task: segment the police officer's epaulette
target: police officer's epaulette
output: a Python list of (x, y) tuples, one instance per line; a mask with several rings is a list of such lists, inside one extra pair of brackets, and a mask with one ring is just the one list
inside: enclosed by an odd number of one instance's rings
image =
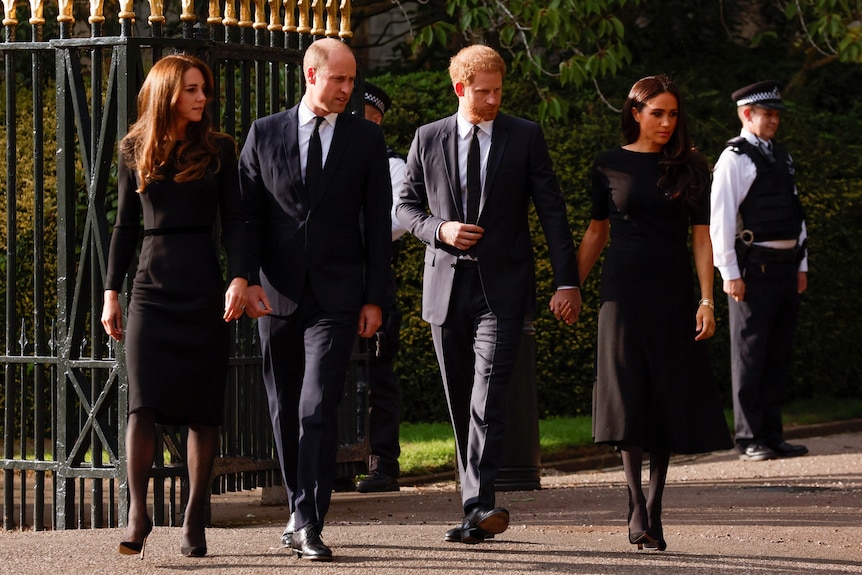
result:
[(742, 136), (737, 136), (727, 141), (725, 145), (737, 154), (748, 153), (750, 154), (757, 148), (750, 143), (747, 139)]
[(397, 152), (391, 148), (387, 147), (387, 152), (388, 158), (398, 158), (404, 161), (406, 161), (406, 156)]

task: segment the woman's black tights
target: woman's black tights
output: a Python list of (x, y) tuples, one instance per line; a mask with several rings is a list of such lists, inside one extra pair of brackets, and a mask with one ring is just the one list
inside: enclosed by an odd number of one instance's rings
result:
[(642, 486), (642, 479), (643, 449), (636, 446), (626, 446), (620, 448), (627, 485), (629, 505), (628, 529), (631, 537), (635, 537), (641, 533), (648, 532), (655, 538), (660, 537), (662, 532), (661, 516), (662, 506), (662, 497), (666, 482), (670, 453), (666, 451), (650, 451), (650, 460), (649, 498), (645, 497)]
[[(141, 409), (129, 415), (126, 434), (127, 468), (130, 506), (125, 541), (142, 542), (149, 521), (146, 504), (150, 472), (153, 464), (156, 446), (156, 432), (155, 413), (148, 409)], [(189, 476), (189, 496), (184, 515), (182, 547), (205, 547), (206, 504), (211, 488), (211, 478), (214, 460), (219, 451), (219, 437), (218, 427), (196, 424), (191, 424), (189, 428), (187, 444), (187, 464)]]

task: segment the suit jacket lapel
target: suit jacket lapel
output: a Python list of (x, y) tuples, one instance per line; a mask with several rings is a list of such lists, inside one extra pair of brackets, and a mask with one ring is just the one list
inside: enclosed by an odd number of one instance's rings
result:
[(455, 212), (458, 216), (459, 221), (465, 221), (465, 215), (463, 214), (462, 195), (460, 184), (460, 179), (458, 161), (458, 137), (456, 116), (452, 115), (449, 119), (444, 130), (440, 143), (441, 143), (443, 156), (446, 167), (450, 198), (455, 208)]
[(315, 207), (327, 193), (331, 192), (331, 183), (333, 175), (342, 162), (342, 158), (348, 148), (350, 124), (354, 120), (349, 113), (341, 113), (336, 121), (332, 139), (328, 153), (325, 159), (322, 173), (318, 185), (318, 189), (311, 198), (311, 208)]
[(283, 146), (285, 161), (289, 173), (290, 183), (289, 189), (298, 194), (303, 200), (307, 201), (308, 197), (302, 177), (298, 136), (298, 105), (287, 111), (283, 128)]
[(487, 163), (485, 183), (480, 199), (480, 204), (479, 215), (481, 216), (482, 211), (493, 189), (493, 183), (502, 160), (503, 154), (509, 138), (509, 124), (506, 120), (506, 115), (499, 114), (497, 118), (494, 122), (492, 140)]

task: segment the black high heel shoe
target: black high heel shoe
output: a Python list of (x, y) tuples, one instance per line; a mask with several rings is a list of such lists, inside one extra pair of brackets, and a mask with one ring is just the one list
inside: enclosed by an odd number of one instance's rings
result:
[(207, 545), (201, 546), (181, 546), (181, 552), (183, 556), (189, 557), (193, 557), (197, 558), (206, 556), (207, 552)]
[(206, 556), (208, 550), (205, 540), (205, 532), (203, 538), (204, 542), (203, 545), (191, 545), (187, 546), (181, 545), (181, 554), (186, 557), (197, 558)]
[(667, 544), (663, 537), (663, 531), (661, 527), (660, 526), (657, 530), (652, 528), (648, 534), (649, 541), (644, 541), (643, 544), (644, 548), (648, 550), (659, 551), (665, 551), (667, 548)]
[(650, 549), (656, 547), (650, 547), (657, 545), (657, 541), (646, 531), (634, 532), (629, 531), (628, 537), (631, 544), (636, 545), (638, 550), (645, 548)]
[(141, 554), (141, 560), (143, 560), (145, 555), (145, 545), (148, 537), (152, 531), (153, 525), (151, 520), (147, 517), (147, 522), (145, 528), (143, 537), (140, 543), (132, 541), (123, 541), (120, 543), (118, 548), (119, 554), (128, 555), (134, 555)]

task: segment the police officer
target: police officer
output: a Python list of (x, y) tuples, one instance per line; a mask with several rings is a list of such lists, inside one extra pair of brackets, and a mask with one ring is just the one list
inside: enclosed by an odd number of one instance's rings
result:
[(728, 294), (732, 379), (736, 446), (743, 461), (756, 461), (804, 455), (809, 451), (803, 445), (792, 445), (784, 441), (781, 414), (783, 395), (790, 376), (793, 342), (796, 330), (800, 295), (807, 288), (807, 235), (803, 212), (795, 184), (793, 160), (783, 146), (774, 141), (784, 107), (781, 96), (781, 83), (765, 81), (746, 86), (732, 93), (742, 128), (739, 136), (728, 141), (715, 166), (711, 197), (711, 234), (715, 264), (723, 278), (723, 289)]
[[(383, 311), (383, 324), (371, 341), (371, 356), (369, 362), (369, 440), (371, 453), (366, 477), (357, 482), (356, 490), (360, 492), (379, 492), (398, 491), (400, 445), (399, 440), (400, 414), (400, 386), (393, 369), (393, 361), (399, 345), (399, 338), (401, 314), (396, 305), (396, 283), (393, 271), (391, 284), (390, 303)], [(388, 147), (390, 172), (393, 194), (392, 230), (393, 252), (393, 266), (401, 236), (407, 231), (399, 224), (394, 212), (394, 204), (404, 180), (405, 168), (405, 159)], [(366, 119), (381, 125), (385, 113), (391, 106), (391, 99), (383, 90), (369, 82), (365, 82), (364, 97), (364, 114)]]

